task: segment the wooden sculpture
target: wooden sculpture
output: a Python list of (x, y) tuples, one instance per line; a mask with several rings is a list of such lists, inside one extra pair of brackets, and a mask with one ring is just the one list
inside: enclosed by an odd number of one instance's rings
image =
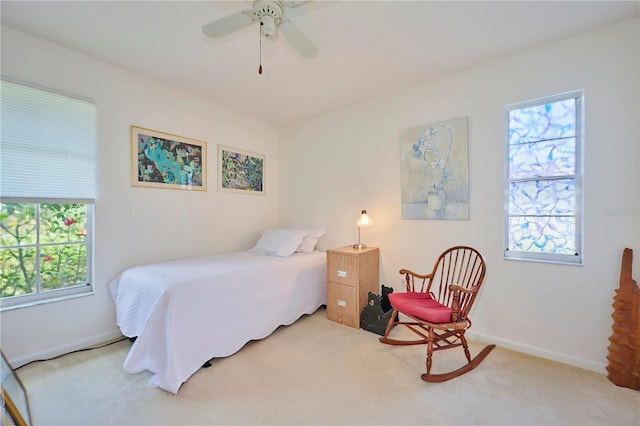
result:
[(637, 390), (640, 390), (640, 290), (636, 281), (632, 279), (632, 269), (633, 251), (629, 248), (625, 248), (623, 253), (619, 288), (616, 292), (613, 304), (614, 311), (612, 315), (614, 322), (610, 340), (607, 371), (609, 379), (616, 385)]

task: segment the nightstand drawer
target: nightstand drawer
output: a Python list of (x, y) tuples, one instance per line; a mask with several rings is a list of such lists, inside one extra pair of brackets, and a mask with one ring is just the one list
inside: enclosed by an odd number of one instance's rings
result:
[(357, 323), (359, 320), (357, 301), (358, 292), (355, 286), (341, 284), (329, 281), (327, 289), (327, 319), (353, 327), (360, 327)]
[(340, 253), (333, 253), (329, 250), (327, 257), (327, 277), (328, 281), (355, 286), (357, 284), (358, 262), (358, 257)]

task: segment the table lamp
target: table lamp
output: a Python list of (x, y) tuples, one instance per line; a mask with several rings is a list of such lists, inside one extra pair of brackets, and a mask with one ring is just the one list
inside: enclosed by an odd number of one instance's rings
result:
[(357, 222), (358, 236), (358, 243), (351, 246), (355, 249), (361, 249), (366, 248), (366, 245), (361, 243), (360, 234), (360, 228), (366, 228), (371, 227), (374, 223), (372, 219), (368, 215), (366, 210), (361, 210), (361, 216)]

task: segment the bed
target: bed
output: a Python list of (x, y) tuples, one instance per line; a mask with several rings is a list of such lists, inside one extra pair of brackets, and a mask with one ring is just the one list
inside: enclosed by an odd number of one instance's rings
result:
[[(290, 325), (305, 314), (310, 314), (326, 303), (326, 254), (308, 247), (304, 252), (300, 251), (306, 232), (299, 231), (293, 241), (299, 242), (278, 253), (265, 239), (269, 232), (265, 233), (256, 246), (251, 250), (137, 266), (125, 270), (108, 285), (116, 308), (116, 321), (123, 335), (135, 339), (124, 363), (124, 370), (130, 374), (147, 370), (153, 373), (148, 385), (176, 394), (183, 383), (209, 360), (234, 354), (248, 342), (265, 338), (282, 325)], [(276, 249), (282, 248), (281, 241), (277, 241)]]

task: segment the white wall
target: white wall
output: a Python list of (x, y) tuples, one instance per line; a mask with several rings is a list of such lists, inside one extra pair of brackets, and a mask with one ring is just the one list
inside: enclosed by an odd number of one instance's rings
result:
[[(487, 280), (472, 314), (474, 336), (500, 345), (601, 372), (605, 370), (614, 291), (618, 286), (622, 250), (628, 246), (639, 252), (638, 188), (639, 140), (639, 19), (633, 19), (492, 61), (433, 80), (396, 95), (351, 106), (316, 119), (284, 129), (280, 152), (280, 223), (301, 222), (326, 226), (328, 233), (319, 241), (321, 250), (351, 244), (358, 238), (355, 224), (361, 209), (366, 208), (376, 225), (362, 231), (363, 243), (381, 248), (381, 282), (401, 290), (399, 268), (404, 267), (429, 273), (438, 254), (450, 245), (467, 244), (478, 248), (488, 261)], [(570, 91), (584, 88), (586, 113), (584, 200), (584, 266), (557, 265), (503, 260), (503, 211), (505, 144), (504, 105)], [(470, 221), (400, 220), (399, 133), (403, 129), (464, 116), (469, 117), (470, 171)]]
[[(1, 313), (1, 348), (14, 365), (102, 342), (120, 335), (115, 323), (114, 306), (106, 286), (119, 272), (130, 266), (157, 261), (250, 248), (265, 228), (278, 225), (278, 129), (259, 120), (240, 114), (122, 69), (8, 28), (2, 28), (1, 55), (2, 75), (94, 99), (97, 105), (98, 123), (98, 175), (95, 230), (95, 295), (66, 301), (9, 311)], [(130, 125), (135, 125), (208, 142), (208, 192), (195, 192), (131, 187), (130, 168)], [(266, 196), (217, 193), (217, 147), (219, 143), (266, 155)]]

